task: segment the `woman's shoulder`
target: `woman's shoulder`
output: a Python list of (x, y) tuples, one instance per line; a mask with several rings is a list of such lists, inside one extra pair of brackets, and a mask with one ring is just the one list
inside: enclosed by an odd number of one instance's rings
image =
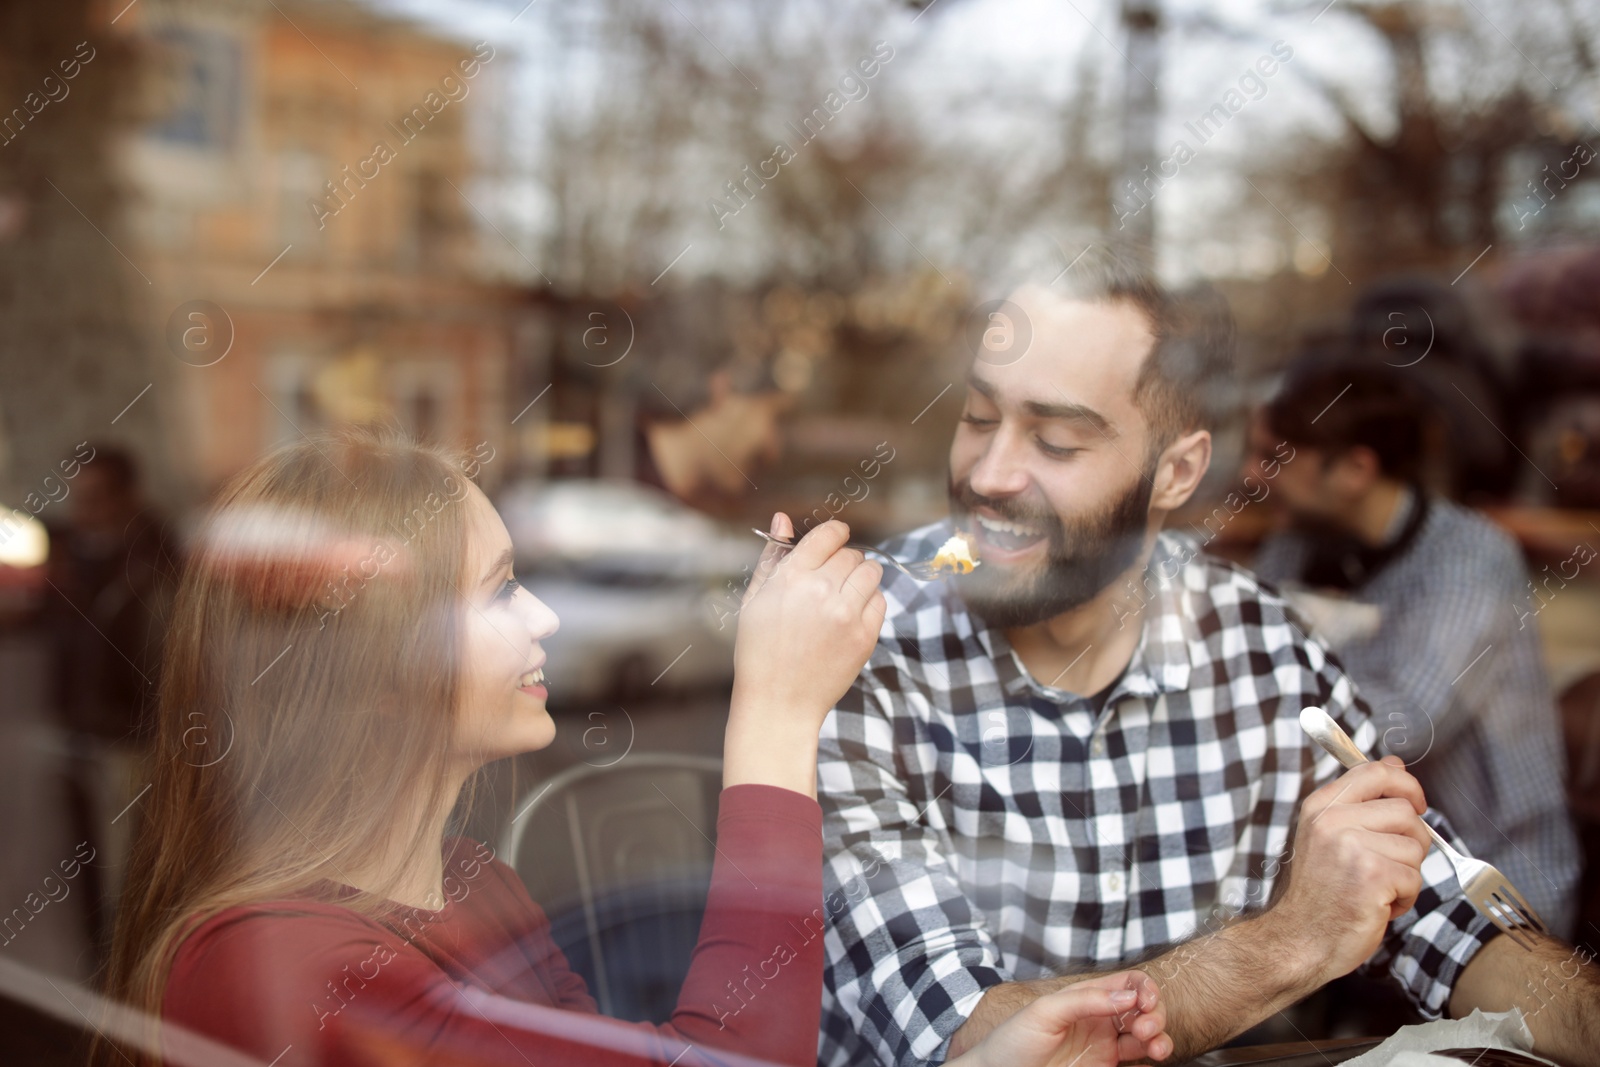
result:
[(172, 959), (162, 1003), (162, 1018), (233, 1046), (272, 1058), (286, 1042), (307, 1043), (350, 993), (342, 985), (347, 976), (357, 976), (377, 958), (386, 962), (404, 951), (405, 945), (379, 923), (347, 907), (324, 900), (289, 898), (239, 904), (192, 920)]
[(247, 943), (257, 947), (268, 943), (285, 945), (291, 951), (303, 943), (336, 944), (348, 938), (409, 940), (404, 931), (421, 916), (424, 923), (431, 925), (490, 905), (537, 910), (514, 870), (496, 857), (492, 848), (480, 841), (464, 837), (449, 837), (442, 844), (444, 901), (441, 909), (431, 910), (398, 905), (381, 919), (346, 905), (343, 898), (356, 896), (354, 889), (337, 885), (324, 894), (311, 890), (279, 898), (241, 903), (192, 920), (178, 948), (178, 958), (192, 958), (224, 946)]
[[(443, 846), (445, 912), (459, 920), (461, 932), (472, 940), (522, 940), (530, 938), (541, 943), (548, 935), (549, 921), (541, 906), (531, 898), (523, 881), (514, 868), (498, 857), (489, 845), (473, 839), (458, 837), (446, 839)], [(436, 913), (420, 913), (424, 921)]]
[(292, 897), (234, 905), (191, 921), (173, 956), (172, 979), (179, 984), (190, 978), (206, 979), (197, 983), (202, 989), (219, 974), (270, 968), (278, 972), (303, 970), (321, 956), (342, 953), (351, 945), (395, 940), (393, 933), (376, 920), (335, 902), (308, 898)]
[(486, 843), (468, 837), (451, 837), (445, 839), (442, 850), (443, 864), (443, 889), (447, 907), (467, 905), (476, 901), (479, 907), (492, 906), (497, 910), (530, 910), (544, 916), (531, 898), (519, 874)]

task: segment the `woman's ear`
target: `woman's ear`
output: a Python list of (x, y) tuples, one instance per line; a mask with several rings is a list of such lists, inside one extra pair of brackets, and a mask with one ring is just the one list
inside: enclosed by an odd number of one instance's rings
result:
[(1211, 435), (1209, 430), (1201, 429), (1183, 436), (1164, 449), (1157, 463), (1151, 507), (1164, 511), (1174, 510), (1188, 501), (1208, 469), (1211, 457)]

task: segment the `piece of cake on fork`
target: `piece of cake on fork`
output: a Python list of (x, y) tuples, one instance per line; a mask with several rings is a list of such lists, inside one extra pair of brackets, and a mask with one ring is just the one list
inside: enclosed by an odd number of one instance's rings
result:
[(974, 553), (974, 547), (970, 535), (958, 530), (941, 546), (932, 562), (933, 569), (942, 574), (964, 574), (971, 573), (979, 563)]

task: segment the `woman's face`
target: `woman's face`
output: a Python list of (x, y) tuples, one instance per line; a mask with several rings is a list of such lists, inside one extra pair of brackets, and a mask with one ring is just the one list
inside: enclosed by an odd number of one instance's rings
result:
[(459, 755), (480, 763), (548, 746), (555, 737), (555, 725), (546, 708), (547, 691), (539, 677), (546, 657), (538, 642), (556, 631), (559, 619), (548, 607), (514, 582), (512, 542), (504, 524), (484, 494), (474, 485), (463, 500), (467, 510), (466, 568), (460, 589), (466, 600), (462, 628), (462, 668), (458, 727), (455, 748)]

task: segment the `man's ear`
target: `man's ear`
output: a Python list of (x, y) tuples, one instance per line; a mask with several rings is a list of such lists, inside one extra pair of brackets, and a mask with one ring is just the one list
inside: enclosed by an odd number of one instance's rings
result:
[(1209, 468), (1212, 446), (1210, 430), (1200, 429), (1183, 436), (1165, 448), (1157, 462), (1150, 508), (1171, 512), (1188, 501)]
[(1327, 472), (1333, 484), (1340, 490), (1354, 494), (1363, 494), (1383, 477), (1382, 463), (1373, 449), (1364, 445), (1353, 445), (1330, 459), (1327, 466)]
[(733, 393), (733, 383), (731, 374), (726, 369), (720, 369), (711, 373), (708, 379), (708, 396), (707, 407), (714, 409), (718, 407)]

